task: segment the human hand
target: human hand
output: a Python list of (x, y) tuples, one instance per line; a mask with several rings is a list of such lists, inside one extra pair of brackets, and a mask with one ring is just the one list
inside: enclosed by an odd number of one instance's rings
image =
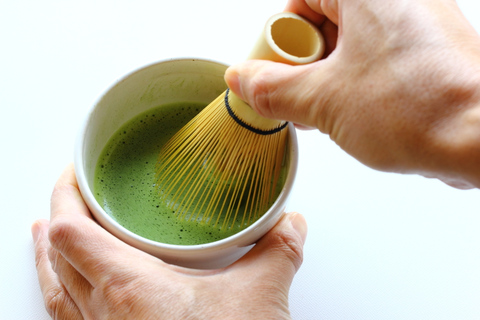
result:
[(266, 61), (248, 61), (228, 68), (225, 78), (230, 88), (253, 107), (258, 113), (266, 117), (291, 121), (306, 127), (313, 127), (330, 136), (340, 147), (363, 163), (375, 169), (392, 172), (421, 174), (428, 177), (434, 177), (459, 188), (480, 187), (480, 57), (480, 41), (478, 35), (466, 20), (453, 0), (430, 1), (426, 0), (346, 0), (342, 1), (290, 0), (285, 10), (300, 14), (318, 25), (327, 41), (326, 56), (318, 62), (303, 66), (289, 66)]
[(288, 293), (291, 282), (302, 261), (303, 246), (306, 235), (306, 222), (300, 214), (286, 214), (276, 226), (244, 257), (229, 267), (218, 270), (194, 270), (167, 264), (156, 258), (127, 245), (103, 229), (93, 220), (79, 192), (72, 165), (64, 171), (55, 187), (51, 201), (51, 221), (39, 220), (32, 225), (32, 233), (35, 244), (36, 263), (40, 285), (47, 310), (54, 319), (252, 319), (289, 319), (288, 302)]

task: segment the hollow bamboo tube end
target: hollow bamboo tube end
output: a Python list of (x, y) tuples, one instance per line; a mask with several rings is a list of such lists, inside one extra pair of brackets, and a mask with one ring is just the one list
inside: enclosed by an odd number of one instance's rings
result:
[(325, 49), (325, 44), (323, 36), (317, 28), (310, 22), (296, 14), (288, 12), (282, 12), (271, 17), (267, 22), (263, 31), (248, 58), (249, 59), (258, 59), (284, 63), (292, 65), (299, 65), (311, 63), (321, 58)]
[[(267, 60), (294, 65), (301, 65), (315, 62), (321, 58), (325, 49), (325, 43), (322, 35), (316, 26), (295, 13), (283, 12), (275, 15), (270, 18), (265, 25), (264, 29), (247, 59), (254, 59)], [(283, 125), (285, 121), (269, 119), (263, 117), (259, 115), (246, 103), (240, 100), (233, 92), (229, 92), (229, 98), (230, 106), (235, 115), (245, 123), (260, 130), (271, 130)]]

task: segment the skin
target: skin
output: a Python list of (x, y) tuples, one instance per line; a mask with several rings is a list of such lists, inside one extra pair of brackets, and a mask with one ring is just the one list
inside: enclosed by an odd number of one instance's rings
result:
[(317, 23), (327, 41), (327, 52), (323, 60), (304, 66), (289, 66), (266, 61), (249, 61), (231, 67), (227, 71), (225, 78), (230, 88), (264, 117), (292, 121), (304, 128), (315, 128), (326, 134), (347, 152), (369, 167), (383, 171), (414, 174), (437, 178), (458, 188), (480, 188), (480, 76), (480, 38), (464, 17), (453, 0), (407, 0), (395, 1), (373, 0), (366, 1), (352, 0), (309, 1), (291, 0), (286, 9), (295, 12)]
[(152, 256), (127, 245), (110, 234), (94, 222), (79, 192), (72, 166), (68, 166), (58, 181), (51, 197), (51, 221), (39, 220), (32, 225), (32, 234), (34, 239), (38, 276), (46, 308), (53, 319), (254, 319), (289, 319), (288, 302), (288, 293), (291, 282), (302, 261), (303, 246), (307, 230), (305, 219), (299, 214), (286, 214), (273, 230), (263, 237), (247, 255), (229, 267), (218, 270), (198, 270), (183, 268), (167, 264)]
[[(440, 179), (458, 188), (480, 188), (480, 39), (452, 0), (343, 0), (317, 1), (289, 0), (286, 9), (304, 16), (318, 25), (326, 39), (327, 48), (325, 58), (310, 65), (293, 67), (266, 61), (249, 61), (229, 68), (225, 77), (231, 89), (263, 116), (295, 122), (303, 128), (315, 128), (328, 135), (347, 152), (368, 166), (383, 171), (419, 174)], [(306, 231), (305, 221), (300, 214), (287, 214), (272, 231), (262, 238), (251, 252), (232, 266), (220, 270), (206, 271), (185, 269), (172, 266), (124, 244), (101, 228), (93, 221), (78, 191), (73, 168), (69, 167), (58, 181), (52, 196), (50, 223), (41, 219), (32, 226), (38, 275), (47, 310), (56, 319), (288, 319), (288, 293), (291, 282), (301, 263)]]

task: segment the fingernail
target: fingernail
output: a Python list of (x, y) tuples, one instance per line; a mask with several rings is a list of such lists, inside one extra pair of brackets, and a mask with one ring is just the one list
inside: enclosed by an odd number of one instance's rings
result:
[(308, 229), (307, 224), (305, 219), (301, 214), (295, 213), (294, 213), (291, 218), (291, 223), (294, 229), (299, 235), (301, 238), (303, 243), (305, 243), (306, 238)]

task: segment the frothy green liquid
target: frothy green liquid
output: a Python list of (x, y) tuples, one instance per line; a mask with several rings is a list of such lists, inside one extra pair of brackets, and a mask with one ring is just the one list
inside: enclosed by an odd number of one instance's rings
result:
[(205, 105), (192, 103), (179, 103), (160, 106), (138, 116), (119, 129), (110, 140), (104, 149), (99, 159), (95, 172), (94, 193), (97, 200), (104, 210), (120, 224), (131, 231), (145, 238), (164, 243), (186, 245), (201, 244), (211, 242), (225, 238), (240, 231), (243, 227), (239, 225), (226, 229), (209, 225), (203, 225), (194, 221), (183, 221), (177, 218), (172, 210), (167, 207), (165, 203), (161, 201), (155, 183), (155, 166), (160, 148), (167, 142), (170, 137), (182, 127), (202, 109)]

